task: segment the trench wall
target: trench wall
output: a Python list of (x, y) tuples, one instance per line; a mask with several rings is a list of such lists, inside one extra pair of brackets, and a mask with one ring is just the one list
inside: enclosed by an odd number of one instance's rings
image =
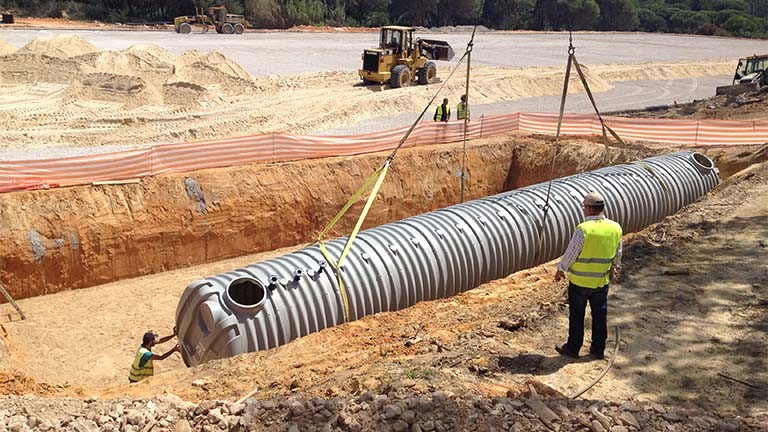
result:
[[(134, 184), (71, 187), (0, 194), (0, 280), (16, 299), (79, 288), (303, 243), (311, 241), (367, 177), (382, 163), (385, 153), (348, 157), (328, 158), (269, 165), (252, 165), (148, 177)], [(397, 158), (365, 223), (366, 228), (459, 203), (461, 144), (449, 144), (402, 150)], [(469, 144), (467, 158), (468, 178), (465, 199), (473, 199), (548, 179), (552, 143), (530, 138), (504, 136)], [(567, 175), (604, 166), (602, 145), (587, 142), (563, 146), (555, 176)], [(362, 199), (338, 225), (329, 237), (349, 233), (363, 204)], [(613, 150), (608, 163), (620, 163), (649, 155), (649, 151)]]

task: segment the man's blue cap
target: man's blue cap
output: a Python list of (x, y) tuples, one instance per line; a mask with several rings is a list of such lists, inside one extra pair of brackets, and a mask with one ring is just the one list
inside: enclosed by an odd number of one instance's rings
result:
[(143, 344), (146, 344), (156, 339), (158, 335), (155, 333), (151, 331), (149, 331), (145, 333), (143, 337)]

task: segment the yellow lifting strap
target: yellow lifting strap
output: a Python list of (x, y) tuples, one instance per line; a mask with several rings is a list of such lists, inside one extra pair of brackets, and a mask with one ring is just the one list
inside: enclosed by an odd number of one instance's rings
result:
[[(438, 90), (431, 98), (417, 118), (406, 132), (392, 152), (386, 159), (382, 166), (372, 173), (355, 193), (319, 234), (316, 243), (319, 247), (325, 259), (331, 266), (336, 276), (342, 300), (345, 321), (349, 321), (351, 315), (348, 296), (341, 272), (345, 260), (360, 229), (385, 178), (389, 168), (397, 153), (440, 93), (454, 74), (471, 50), (475, 34), (474, 30), (467, 49)], [(338, 261), (334, 260), (327, 249), (322, 239), (371, 186), (373, 186), (363, 209), (350, 236), (347, 240)]]
[[(351, 248), (354, 240), (357, 235), (384, 180), (392, 159), (387, 159), (382, 167), (378, 168), (374, 173), (365, 180), (363, 184), (355, 193), (345, 205), (334, 217), (318, 236), (317, 242), (323, 255), (328, 263), (330, 263), (336, 276), (342, 299), (345, 321), (350, 321), (350, 312), (349, 301), (344, 282), (341, 274), (341, 270), (346, 256)], [(337, 263), (327, 249), (322, 239), (345, 214), (371, 186), (376, 181), (371, 192), (351, 234), (347, 240)]]

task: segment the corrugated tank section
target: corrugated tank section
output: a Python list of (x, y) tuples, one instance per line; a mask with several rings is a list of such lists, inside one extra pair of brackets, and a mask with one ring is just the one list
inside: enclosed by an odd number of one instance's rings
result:
[[(640, 230), (700, 198), (720, 182), (712, 160), (698, 153), (680, 152), (554, 180), (551, 184), (548, 216), (544, 219), (549, 183), (543, 183), (449, 207), (360, 232), (349, 252), (341, 273), (349, 300), (349, 321), (380, 312), (399, 310), (421, 301), (448, 297), (510, 274), (554, 259), (563, 253), (575, 227), (583, 220), (582, 200), (589, 191), (599, 191), (606, 199), (606, 215), (621, 224), (625, 233)], [(343, 323), (345, 319), (343, 303), (336, 276), (317, 245), (198, 281), (189, 285), (180, 299), (175, 319), (186, 365), (195, 365), (214, 359), (276, 347), (308, 334)], [(344, 248), (346, 237), (326, 242), (330, 255), (337, 259)]]

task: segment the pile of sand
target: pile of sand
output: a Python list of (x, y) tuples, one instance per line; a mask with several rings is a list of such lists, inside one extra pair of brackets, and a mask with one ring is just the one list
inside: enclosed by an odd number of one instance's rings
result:
[(81, 63), (68, 59), (53, 57), (47, 57), (28, 53), (21, 53), (17, 51), (11, 54), (5, 55), (0, 63), (0, 82), (7, 84), (27, 84), (46, 83), (67, 84), (74, 81), (83, 74), (93, 72), (91, 68)]
[(122, 104), (124, 108), (131, 109), (143, 105), (162, 106), (201, 106), (210, 107), (223, 102), (225, 97), (252, 93), (257, 87), (252, 77), (246, 70), (217, 51), (206, 53), (192, 51), (177, 57), (160, 47), (153, 45), (135, 45), (120, 51), (101, 51), (78, 36), (60, 35), (50, 38), (37, 38), (18, 50), (13, 49), (0, 63), (0, 81), (4, 84), (24, 84), (51, 83), (69, 85), (63, 95), (65, 104), (91, 100), (112, 102)]
[(184, 53), (177, 62), (174, 77), (170, 82), (187, 82), (211, 89), (214, 88), (226, 95), (239, 95), (251, 93), (256, 87), (254, 79), (245, 69), (216, 50), (206, 54), (193, 50)]
[(10, 54), (16, 51), (17, 49), (2, 39), (0, 39), (0, 56)]
[(53, 37), (42, 37), (33, 40), (18, 50), (18, 53), (36, 54), (50, 57), (67, 58), (98, 51), (98, 49), (87, 41), (76, 35), (70, 35), (60, 34)]

